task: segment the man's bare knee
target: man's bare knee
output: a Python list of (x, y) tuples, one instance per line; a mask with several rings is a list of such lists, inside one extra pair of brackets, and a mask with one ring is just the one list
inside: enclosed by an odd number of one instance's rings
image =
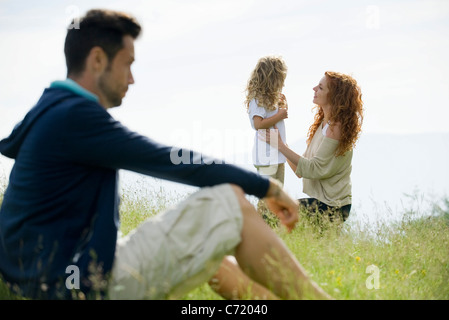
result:
[(245, 192), (239, 186), (231, 184), (231, 186), (235, 193), (239, 202), (239, 204), (243, 214), (250, 212), (256, 212), (256, 211), (255, 207), (251, 204), (245, 196)]

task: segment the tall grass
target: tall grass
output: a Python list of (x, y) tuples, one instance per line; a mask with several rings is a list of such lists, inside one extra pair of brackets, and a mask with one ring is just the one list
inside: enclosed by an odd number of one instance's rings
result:
[[(290, 233), (286, 233), (282, 226), (271, 223), (272, 228), (286, 243), (307, 271), (310, 277), (336, 299), (365, 300), (379, 299), (384, 300), (406, 300), (449, 299), (449, 200), (446, 198), (430, 212), (422, 212), (418, 210), (405, 209), (400, 218), (393, 221), (382, 221), (370, 226), (354, 223), (337, 224), (322, 220), (319, 224), (307, 218), (304, 212), (300, 214), (301, 218), (296, 228)], [(122, 229), (124, 234), (150, 215), (141, 213), (143, 212), (154, 214), (160, 211), (149, 198), (141, 199), (136, 203), (125, 196), (122, 208)], [(186, 295), (183, 299), (198, 300), (221, 299), (208, 285), (204, 284)], [(159, 192), (156, 197), (160, 197), (159, 203), (166, 203), (164, 192)], [(172, 205), (188, 195), (178, 195)], [(137, 208), (149, 206), (151, 210), (141, 210)], [(136, 208), (131, 215), (126, 208)], [(248, 199), (252, 202), (257, 202), (252, 198)], [(358, 212), (352, 212), (355, 216)]]
[[(290, 233), (286, 233), (283, 227), (272, 224), (272, 228), (285, 242), (306, 270), (311, 278), (336, 299), (353, 300), (418, 300), (449, 299), (449, 199), (445, 198), (429, 212), (405, 210), (400, 219), (390, 222), (382, 222), (368, 228), (362, 224), (346, 222), (342, 225), (322, 221), (318, 224), (307, 218), (304, 213), (300, 214), (301, 218), (296, 228)], [(160, 212), (184, 199), (188, 194), (167, 193), (164, 189), (148, 189), (142, 184), (140, 192), (123, 190), (120, 210), (121, 218), (121, 232), (125, 235), (135, 228), (147, 218)], [(182, 300), (213, 300), (222, 299), (208, 285), (204, 284), (185, 295)], [(0, 283), (0, 299), (16, 299), (4, 285)], [(358, 215), (355, 210), (351, 215)]]

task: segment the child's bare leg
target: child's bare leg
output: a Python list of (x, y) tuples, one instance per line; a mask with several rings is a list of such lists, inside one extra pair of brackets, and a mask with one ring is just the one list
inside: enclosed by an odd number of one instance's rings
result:
[(242, 299), (255, 300), (259, 299), (264, 300), (278, 300), (279, 298), (269, 290), (258, 283), (250, 279), (240, 268), (235, 260), (233, 256), (226, 256), (215, 276), (208, 282), (212, 289), (224, 298), (229, 300), (236, 299)]
[(254, 207), (246, 198), (244, 193), (239, 187), (233, 186), (239, 200), (243, 216), (242, 240), (236, 249), (235, 256), (241, 269), (251, 278), (265, 287), (271, 288), (274, 293), (281, 298), (286, 299), (299, 299), (303, 298), (320, 299), (331, 299), (331, 297), (325, 292), (313, 281), (308, 277), (304, 269), (284, 243), (266, 223), (261, 218), (257, 213)]

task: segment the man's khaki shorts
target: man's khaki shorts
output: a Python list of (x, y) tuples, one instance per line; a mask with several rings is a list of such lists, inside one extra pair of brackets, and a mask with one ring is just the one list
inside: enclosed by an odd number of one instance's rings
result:
[(236, 247), (241, 241), (242, 215), (237, 196), (228, 183), (212, 187), (202, 188), (175, 207), (148, 219), (139, 226), (117, 242), (116, 254), (109, 289), (109, 298), (114, 299), (175, 299), (180, 298), (194, 288), (208, 281), (217, 271), (225, 255), (233, 254)]

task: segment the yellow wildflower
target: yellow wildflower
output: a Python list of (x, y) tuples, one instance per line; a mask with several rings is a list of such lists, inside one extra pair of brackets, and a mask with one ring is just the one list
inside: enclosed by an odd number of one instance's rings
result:
[(338, 286), (342, 286), (341, 279), (342, 281), (342, 279), (340, 276), (336, 278), (336, 281)]

